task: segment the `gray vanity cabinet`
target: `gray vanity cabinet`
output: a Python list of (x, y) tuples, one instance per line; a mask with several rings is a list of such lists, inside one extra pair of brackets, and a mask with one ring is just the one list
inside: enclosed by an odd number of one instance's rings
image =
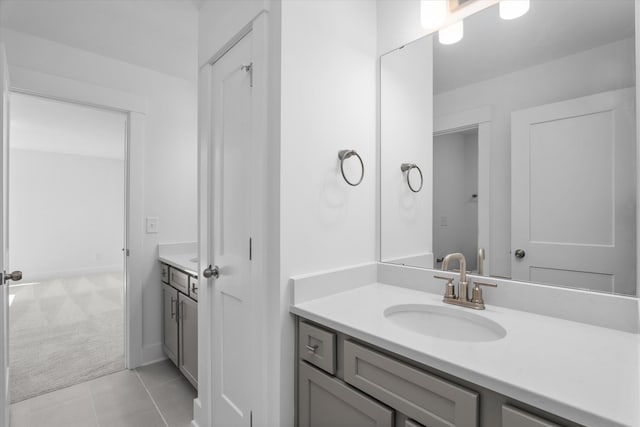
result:
[(485, 388), (424, 365), (413, 362), (403, 357), (308, 320), (299, 318), (297, 339), (298, 387), (297, 417), (299, 427), (344, 426), (444, 427), (584, 427), (577, 424)]
[(179, 352), (178, 343), (178, 320), (177, 315), (178, 295), (178, 291), (169, 285), (164, 284), (162, 285), (163, 295), (163, 349), (168, 358), (178, 365), (178, 356)]
[(191, 384), (197, 389), (198, 367), (198, 349), (197, 298), (198, 282), (195, 276), (165, 264), (161, 264), (162, 269), (163, 309), (163, 351), (172, 362), (176, 365)]
[(198, 327), (197, 323), (198, 311), (198, 303), (180, 293), (179, 298), (179, 354), (180, 356), (178, 365), (180, 370), (189, 381), (197, 388), (198, 356)]
[(309, 365), (305, 361), (300, 361), (298, 374), (299, 384), (299, 402), (298, 427), (394, 427), (394, 414), (393, 410), (365, 395), (355, 390), (336, 379)]

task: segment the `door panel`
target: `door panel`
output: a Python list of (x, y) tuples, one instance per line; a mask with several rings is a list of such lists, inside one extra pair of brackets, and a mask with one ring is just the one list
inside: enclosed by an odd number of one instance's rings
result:
[(4, 45), (0, 42), (0, 78), (2, 86), (2, 101), (0, 105), (0, 114), (2, 125), (1, 133), (2, 137), (2, 158), (0, 162), (0, 187), (2, 204), (0, 222), (0, 277), (0, 314), (0, 422), (2, 426), (9, 426), (9, 366), (8, 341), (9, 337), (8, 333), (9, 311), (8, 286), (4, 284), (4, 277), (1, 273), (9, 268), (8, 259), (8, 229), (7, 225), (8, 214), (8, 177), (9, 111), (9, 74)]
[[(635, 121), (634, 88), (603, 93), (523, 110), (512, 113), (512, 279), (612, 292), (634, 294), (636, 278), (635, 137)], [(516, 249), (524, 249), (524, 258), (514, 257)]]
[(220, 277), (214, 280), (213, 297), (214, 326), (212, 339), (213, 345), (214, 404), (213, 425), (246, 426), (250, 424), (251, 414), (250, 396), (253, 360), (251, 356), (255, 350), (250, 345), (251, 299), (251, 267), (250, 258), (251, 216), (252, 202), (255, 198), (251, 191), (252, 126), (251, 67), (252, 35), (250, 32), (212, 66), (213, 162), (213, 221), (211, 241), (213, 245), (213, 260), (220, 269)]

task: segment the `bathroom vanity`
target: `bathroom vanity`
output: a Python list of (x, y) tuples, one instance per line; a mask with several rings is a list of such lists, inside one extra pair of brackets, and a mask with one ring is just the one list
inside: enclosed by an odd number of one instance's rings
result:
[[(297, 316), (297, 414), (299, 426), (347, 425), (360, 426), (478, 426), (482, 427), (567, 426), (637, 426), (640, 418), (637, 402), (640, 397), (638, 364), (640, 336), (635, 333), (509, 308), (505, 298), (493, 298), (500, 293), (528, 293), (531, 304), (537, 304), (536, 292), (566, 292), (555, 299), (558, 306), (565, 306), (565, 297), (581, 305), (584, 301), (575, 291), (548, 289), (532, 284), (533, 289), (507, 289), (509, 284), (495, 279), (499, 287), (486, 296), (486, 310), (475, 310), (443, 304), (444, 283), (430, 278), (434, 273), (423, 270), (379, 264), (293, 279), (294, 303), (289, 310)], [(412, 280), (400, 279), (389, 285), (391, 274), (403, 269), (415, 276)], [(438, 324), (429, 312), (443, 313), (444, 323)], [(637, 311), (637, 301), (622, 299), (622, 303)], [(398, 312), (417, 316), (397, 316)], [(492, 305), (492, 300), (500, 302), (501, 306)]]
[(362, 341), (301, 318), (298, 322), (298, 423), (300, 427), (342, 425), (388, 427), (399, 426), (413, 427), (424, 426), (457, 426), (461, 427), (480, 426), (528, 427), (577, 426), (579, 425), (482, 387)]
[(197, 337), (198, 326), (197, 322), (198, 312), (198, 277), (193, 254), (161, 254), (160, 260), (161, 264), (162, 296), (163, 351), (172, 362), (176, 365), (191, 384), (197, 389), (198, 383), (198, 346)]

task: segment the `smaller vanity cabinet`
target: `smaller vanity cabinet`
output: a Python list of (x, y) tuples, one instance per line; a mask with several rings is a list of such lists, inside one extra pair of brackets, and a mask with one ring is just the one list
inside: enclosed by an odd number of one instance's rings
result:
[(297, 416), (299, 427), (332, 427), (336, 426), (365, 427), (577, 427), (578, 425), (495, 392), (425, 366), (309, 321), (299, 318), (297, 342), (298, 367)]
[(193, 386), (197, 388), (198, 369), (197, 314), (197, 277), (162, 263), (163, 315), (163, 350), (167, 356), (180, 370)]

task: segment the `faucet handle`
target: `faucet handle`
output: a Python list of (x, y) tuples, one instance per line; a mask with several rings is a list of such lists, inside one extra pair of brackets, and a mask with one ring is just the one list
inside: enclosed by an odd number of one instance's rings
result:
[(471, 301), (475, 303), (484, 305), (484, 303), (481, 286), (493, 287), (497, 287), (497, 284), (488, 283), (480, 282), (474, 282), (474, 286), (472, 292), (472, 297)]
[(445, 293), (444, 297), (447, 298), (451, 298), (455, 299), (455, 287), (453, 283), (454, 279), (453, 277), (448, 277), (436, 275), (433, 275), (434, 278), (447, 281)]

